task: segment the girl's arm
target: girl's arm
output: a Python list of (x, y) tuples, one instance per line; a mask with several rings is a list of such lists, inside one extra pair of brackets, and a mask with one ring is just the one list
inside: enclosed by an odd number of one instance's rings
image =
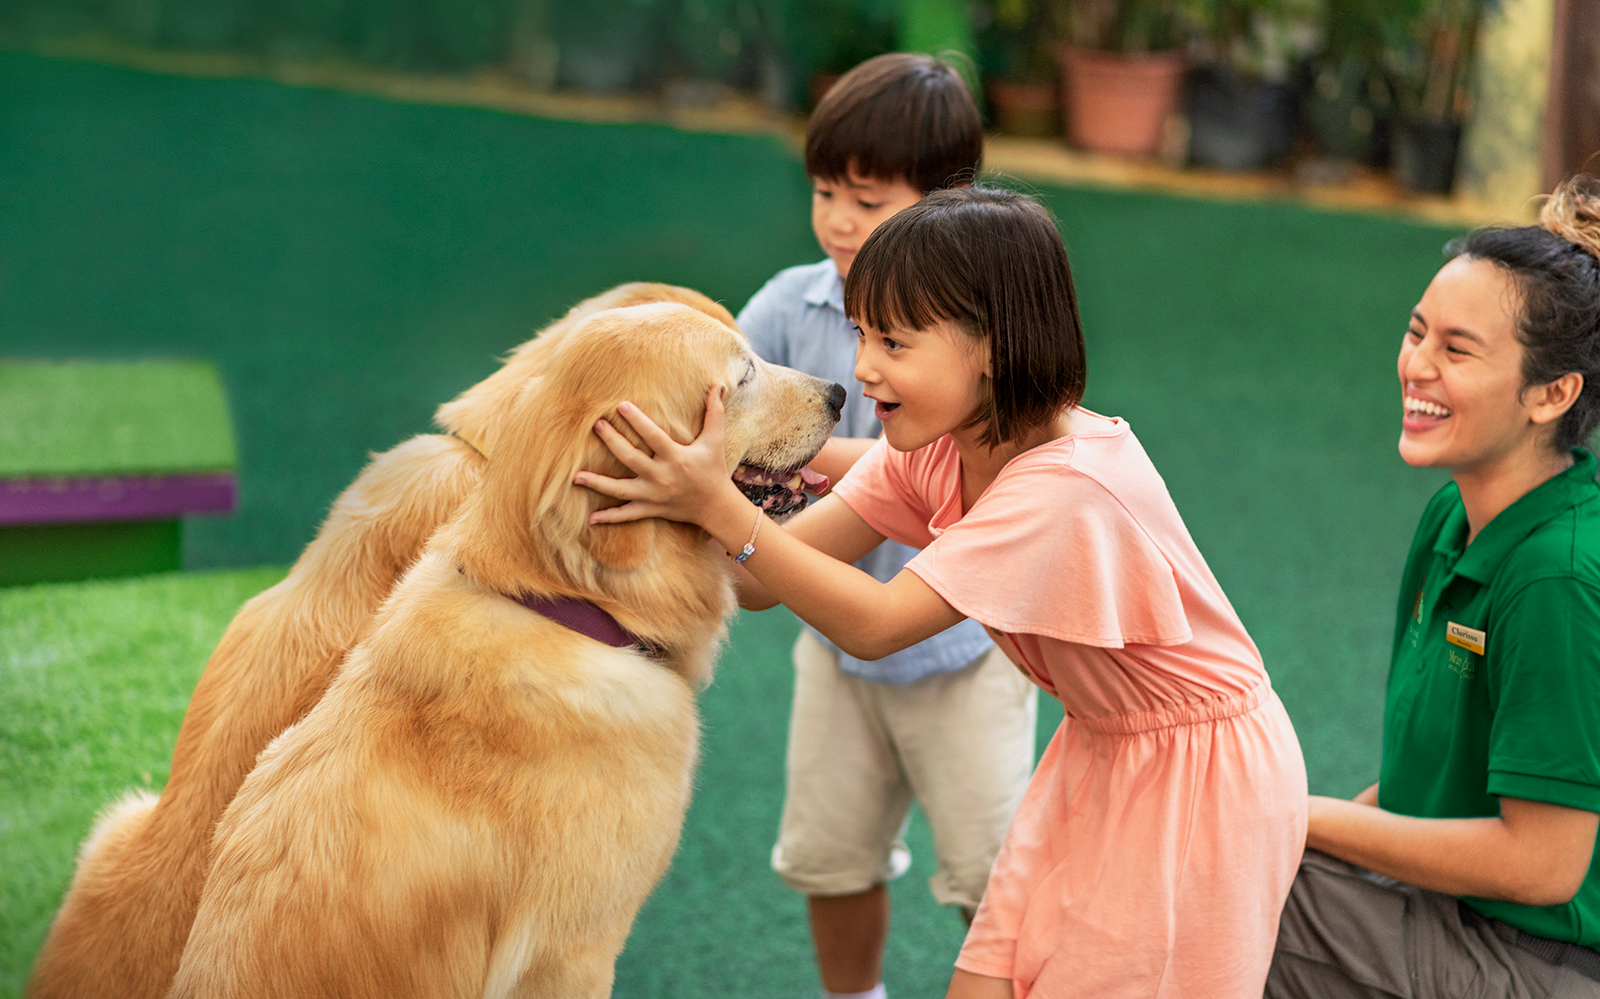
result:
[(957, 968), (953, 970), (952, 979), (947, 991), (946, 999), (1011, 999), (1015, 994), (1012, 980), (991, 977), (970, 972)]
[(845, 475), (859, 458), (876, 443), (876, 438), (861, 438), (833, 437), (826, 442), (819, 453), (809, 464), (817, 472), (828, 477), (835, 484)]
[[(853, 563), (881, 544), (885, 537), (873, 529), (842, 501), (835, 497), (829, 496), (814, 501), (804, 510), (780, 526), (768, 519), (761, 530), (763, 534), (770, 529), (783, 530), (814, 548), (841, 562)], [(740, 606), (749, 610), (765, 610), (780, 602), (745, 566), (735, 563)]]
[(1569, 807), (1511, 797), (1502, 797), (1499, 817), (1460, 819), (1415, 818), (1376, 808), (1376, 784), (1352, 801), (1311, 796), (1307, 846), (1410, 884), (1448, 894), (1507, 901), (1528, 906), (1558, 905), (1569, 901), (1583, 884), (1594, 852), (1600, 815)]
[[(604, 420), (595, 430), (636, 478), (614, 479), (589, 472), (578, 473), (573, 482), (627, 502), (592, 514), (591, 523), (615, 523), (655, 516), (700, 525), (728, 552), (739, 552), (749, 540), (759, 517), (754, 554), (742, 564), (756, 582), (851, 656), (869, 661), (908, 647), (959, 622), (963, 617), (915, 574), (903, 570), (886, 585), (833, 555), (858, 558), (882, 539), (840, 500), (830, 498), (794, 520), (794, 535), (768, 519), (741, 494), (726, 472), (722, 428), (724, 415), (719, 392), (714, 388), (708, 399), (704, 430), (694, 442), (680, 446), (629, 402), (618, 408), (654, 454), (638, 450)], [(801, 537), (821, 543), (827, 551), (814, 548)]]

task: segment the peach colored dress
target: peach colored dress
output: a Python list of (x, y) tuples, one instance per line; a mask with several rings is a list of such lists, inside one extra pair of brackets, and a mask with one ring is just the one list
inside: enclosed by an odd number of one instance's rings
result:
[(1280, 915), (1304, 845), (1307, 786), (1298, 740), (1251, 640), (1194, 544), (1162, 481), (1126, 422), (1079, 410), (1091, 427), (1030, 450), (1009, 463), (964, 516), (961, 509), (959, 456), (948, 436), (916, 452), (895, 452), (881, 440), (834, 490), (879, 533), (924, 549), (907, 566), (960, 612), (983, 623), (1033, 680), (1064, 704), (1066, 717), (1047, 747), (1007, 835), (956, 967), (1013, 981), (1016, 997), (1260, 997)]

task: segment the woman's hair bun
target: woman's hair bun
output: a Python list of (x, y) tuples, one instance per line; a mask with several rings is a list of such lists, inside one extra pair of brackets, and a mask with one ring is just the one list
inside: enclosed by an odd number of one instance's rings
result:
[(1539, 224), (1548, 231), (1582, 248), (1600, 260), (1600, 180), (1593, 176), (1580, 174), (1572, 177), (1560, 184), (1546, 199), (1539, 216)]

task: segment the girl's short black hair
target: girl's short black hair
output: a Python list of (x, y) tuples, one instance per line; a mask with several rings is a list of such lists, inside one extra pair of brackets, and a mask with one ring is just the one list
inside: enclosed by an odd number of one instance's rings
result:
[(1447, 245), (1446, 256), (1485, 260), (1505, 270), (1514, 281), (1521, 299), (1516, 333), (1524, 349), (1522, 370), (1524, 386), (1544, 385), (1572, 371), (1584, 376), (1580, 396), (1559, 420), (1553, 444), (1561, 452), (1586, 442), (1600, 422), (1600, 180), (1580, 174), (1561, 184), (1542, 209), (1538, 226), (1482, 228)]
[(1018, 439), (1055, 419), (1062, 409), (1080, 402), (1086, 385), (1086, 351), (1069, 263), (1061, 236), (1050, 214), (1033, 199), (1009, 190), (981, 186), (937, 191), (882, 223), (863, 244), (845, 282), (845, 310), (851, 318), (879, 330), (924, 329), (942, 321), (953, 321), (973, 337), (990, 342), (992, 377), (987, 400), (966, 426), (984, 426), (981, 442), (990, 447)]
[(967, 84), (951, 65), (932, 56), (890, 52), (865, 61), (842, 76), (826, 93), (808, 120), (805, 143), (805, 165), (808, 176), (836, 182), (847, 180), (852, 170), (860, 177), (884, 181), (904, 180), (921, 194), (972, 181), (981, 165), (984, 139), (981, 117)]

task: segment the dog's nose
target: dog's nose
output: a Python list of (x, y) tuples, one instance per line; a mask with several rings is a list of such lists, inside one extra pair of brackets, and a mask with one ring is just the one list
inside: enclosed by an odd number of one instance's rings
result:
[(835, 383), (830, 386), (826, 400), (836, 421), (842, 414), (842, 409), (846, 399), (846, 391), (842, 385)]

